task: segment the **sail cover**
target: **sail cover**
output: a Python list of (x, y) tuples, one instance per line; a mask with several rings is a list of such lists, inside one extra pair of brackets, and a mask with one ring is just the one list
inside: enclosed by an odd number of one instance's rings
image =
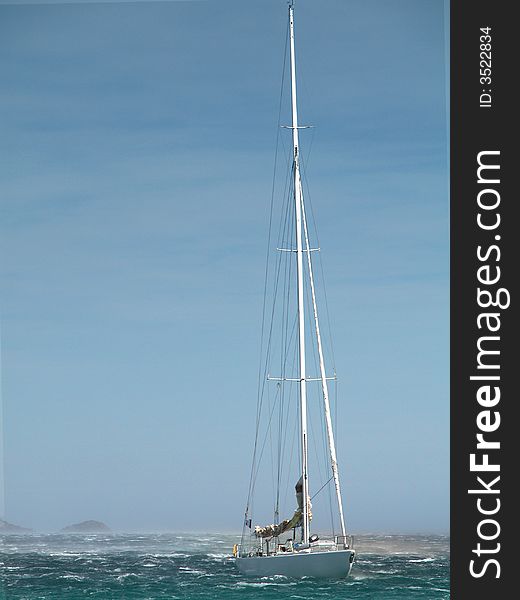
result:
[[(257, 538), (267, 538), (276, 537), (293, 528), (301, 525), (303, 510), (303, 480), (301, 476), (295, 487), (297, 503), (298, 507), (295, 511), (291, 519), (286, 519), (277, 525), (273, 524), (262, 527), (260, 526), (256, 526), (254, 531)], [(310, 521), (312, 518), (310, 498), (307, 498), (309, 519)]]
[(265, 538), (277, 537), (286, 531), (295, 527), (299, 525), (302, 517), (302, 513), (298, 508), (291, 519), (287, 519), (283, 521), (277, 525), (273, 524), (262, 527), (258, 526), (255, 527), (255, 533), (256, 537)]

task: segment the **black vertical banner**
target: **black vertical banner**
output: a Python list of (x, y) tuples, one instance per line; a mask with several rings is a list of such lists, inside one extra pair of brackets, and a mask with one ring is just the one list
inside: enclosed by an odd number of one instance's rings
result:
[(518, 191), (513, 191), (513, 182), (520, 182), (513, 137), (518, 125), (518, 116), (513, 106), (518, 68), (518, 23), (513, 15), (514, 3), (503, 0), (452, 0), (451, 5), (451, 358), (451, 596), (454, 600), (504, 599), (516, 596), (514, 578), (518, 569), (513, 566), (519, 503), (513, 488), (518, 486), (519, 469), (512, 467), (517, 450), (513, 442), (518, 391), (514, 386), (515, 375), (520, 369), (514, 334), (518, 329), (516, 280), (519, 274), (520, 238), (514, 218), (520, 200)]

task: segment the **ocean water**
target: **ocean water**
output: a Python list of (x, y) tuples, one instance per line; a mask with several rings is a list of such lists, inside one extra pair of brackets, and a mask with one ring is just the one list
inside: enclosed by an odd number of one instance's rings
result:
[(348, 579), (331, 581), (311, 579), (294, 580), (282, 577), (260, 578), (246, 578), (239, 574), (230, 555), (232, 546), (238, 539), (236, 535), (220, 534), (80, 534), (76, 535), (48, 534), (0, 536), (0, 598), (9, 600), (84, 599), (210, 599), (289, 599), (352, 600), (359, 599), (384, 600), (424, 598), (430, 600), (449, 598), (449, 538), (440, 536), (386, 536), (364, 535), (354, 537), (358, 556)]

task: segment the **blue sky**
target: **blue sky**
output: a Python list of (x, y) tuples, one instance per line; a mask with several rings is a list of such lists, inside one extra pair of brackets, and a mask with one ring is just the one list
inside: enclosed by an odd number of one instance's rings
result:
[[(2, 114), (0, 206), (2, 389), (4, 403), (6, 518), (35, 529), (52, 529), (94, 517), (117, 529), (234, 530), (241, 529), (253, 435), (265, 252), (287, 10), (285, 1), (267, 1), (0, 4), (0, 70)], [(296, 13), (301, 121), (317, 126), (302, 138), (303, 152), (313, 140), (307, 172), (320, 237), (341, 393), (338, 447), (348, 522), (352, 531), (447, 532), (449, 525), (449, 371), (448, 307), (449, 247), (444, 4), (439, 0), (300, 1)]]

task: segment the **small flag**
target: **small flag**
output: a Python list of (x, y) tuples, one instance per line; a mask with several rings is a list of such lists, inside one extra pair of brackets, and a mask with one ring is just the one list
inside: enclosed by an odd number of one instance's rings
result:
[(252, 525), (252, 520), (250, 517), (249, 519), (245, 519), (245, 526), (247, 526), (250, 530)]

